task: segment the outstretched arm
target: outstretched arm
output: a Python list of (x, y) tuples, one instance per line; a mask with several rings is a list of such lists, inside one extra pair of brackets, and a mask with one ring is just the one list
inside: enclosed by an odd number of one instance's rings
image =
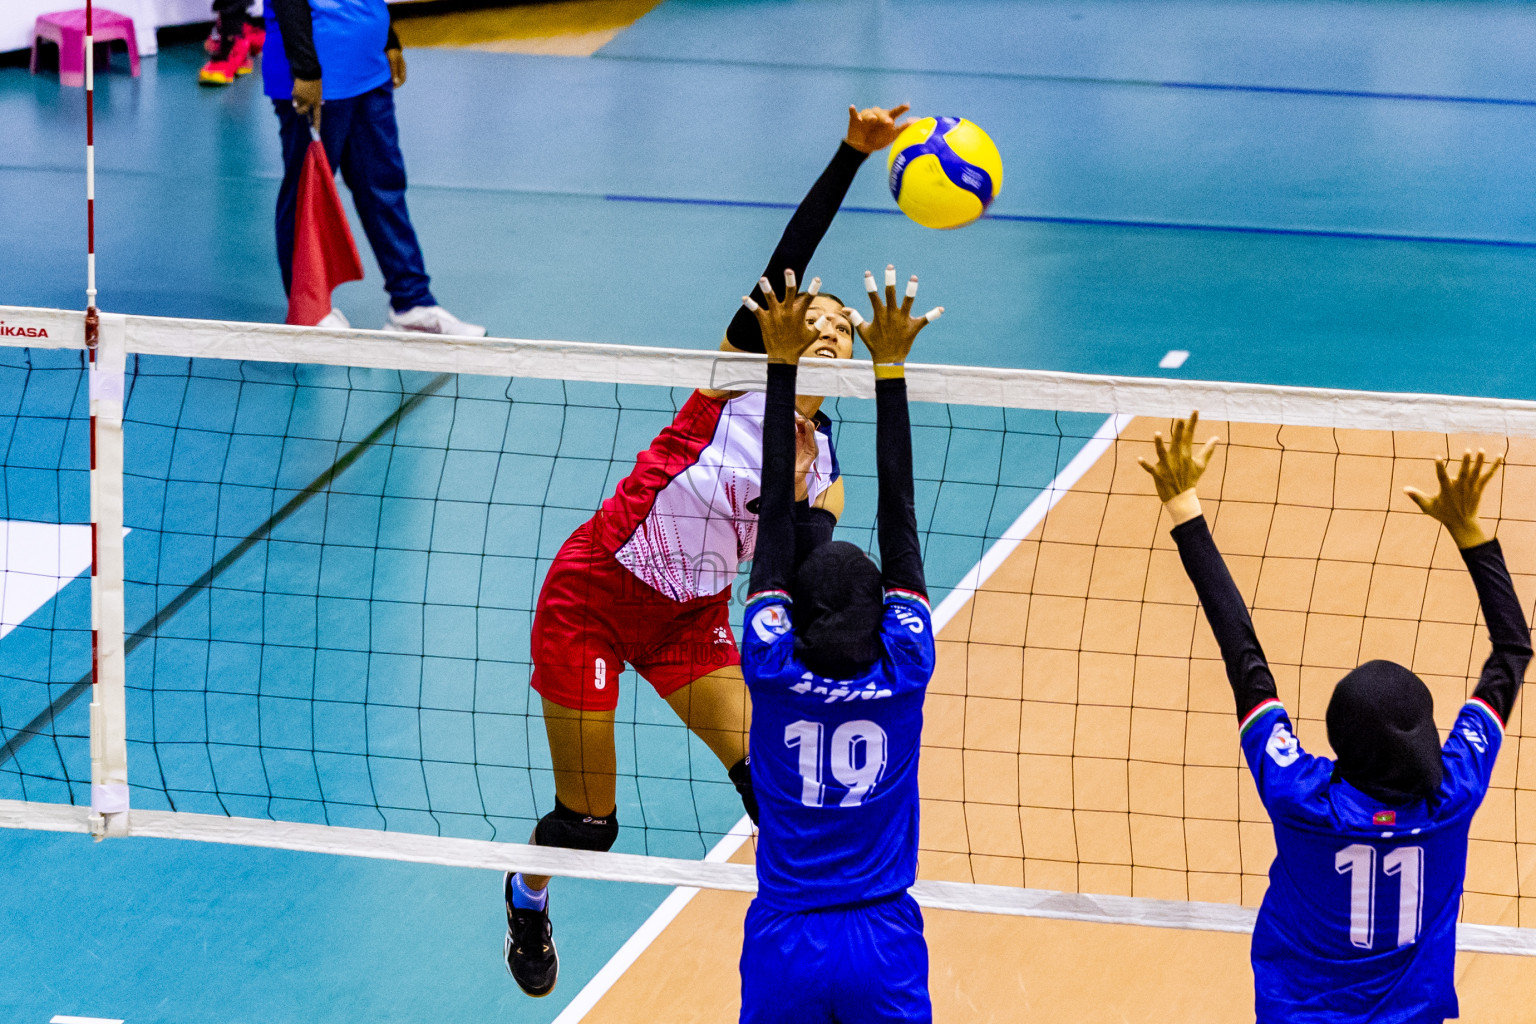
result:
[(856, 327), (872, 355), (876, 380), (877, 422), (876, 448), (879, 485), (878, 524), (883, 583), (887, 589), (905, 589), (927, 597), (924, 569), (915, 518), (912, 444), (904, 366), (918, 331), (942, 314), (942, 306), (914, 319), (910, 314), (919, 281), (915, 275), (910, 278), (903, 302), (897, 303), (895, 266), (888, 265), (885, 271), (885, 297), (882, 303), (873, 275), (866, 271), (865, 283), (873, 309), (872, 319), (866, 323), (855, 313)]
[(1166, 444), (1160, 433), (1154, 436), (1157, 464), (1137, 460), (1153, 477), (1158, 493), (1175, 524), (1172, 533), (1184, 566), (1221, 651), (1240, 721), (1265, 701), (1277, 698), (1276, 686), (1246, 606), (1211, 535), (1194, 488), (1205, 469), (1218, 438), (1209, 438), (1197, 453), (1192, 446), (1198, 418), (1197, 411), (1186, 421), (1174, 420), (1171, 442)]
[(1477, 514), (1483, 491), (1504, 462), (1501, 456), (1485, 469), (1486, 455), (1482, 450), (1464, 452), (1455, 479), (1450, 478), (1445, 460), (1437, 460), (1436, 468), (1440, 489), (1432, 498), (1412, 486), (1404, 490), (1420, 509), (1444, 525), (1457, 545), (1473, 579), (1492, 642), (1492, 651), (1485, 663), (1473, 696), (1488, 705), (1503, 723), (1507, 723), (1532, 655), (1531, 636), (1497, 540), (1487, 539)]
[(813, 280), (806, 294), (797, 292), (795, 274), (785, 272), (785, 297), (781, 303), (764, 280), (765, 300), (760, 304), (749, 297), (743, 300), (745, 307), (755, 314), (768, 356), (768, 380), (763, 430), (763, 465), (757, 539), (750, 580), (749, 598), (765, 592), (781, 591), (787, 594), (794, 567), (796, 540), (796, 495), (795, 474), (797, 466), (795, 391), (798, 361), (802, 353), (816, 340), (820, 328), (807, 325), (804, 319), (812, 297), (819, 288), (819, 280)]
[[(763, 274), (763, 278), (771, 282), (780, 281), (786, 271), (791, 271), (799, 278), (803, 277), (811, 257), (830, 226), (858, 170), (868, 155), (890, 144), (911, 121), (898, 121), (909, 108), (904, 104), (888, 110), (877, 106), (860, 111), (850, 105), (848, 132), (833, 158), (802, 201), (787, 226)], [(731, 346), (742, 351), (764, 352), (762, 330), (750, 309), (738, 309), (727, 330), (726, 337)], [(763, 288), (760, 284), (750, 295), (759, 304), (765, 299)]]

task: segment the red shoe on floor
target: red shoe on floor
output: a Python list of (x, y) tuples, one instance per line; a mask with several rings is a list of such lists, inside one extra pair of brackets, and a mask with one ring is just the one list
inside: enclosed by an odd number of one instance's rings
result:
[(249, 51), (252, 58), (259, 56), (264, 46), (266, 32), (262, 25), (247, 22), (243, 29), (243, 37), (249, 45)]
[(234, 82), (239, 75), (248, 74), (253, 70), (249, 43), (243, 36), (234, 40), (223, 57), (216, 55), (203, 66), (199, 73), (199, 84), (219, 86), (228, 85)]

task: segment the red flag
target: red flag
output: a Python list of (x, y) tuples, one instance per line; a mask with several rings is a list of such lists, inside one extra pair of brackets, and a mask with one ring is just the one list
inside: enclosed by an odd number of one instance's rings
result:
[(308, 147), (298, 189), (291, 289), (286, 323), (296, 325), (317, 325), (332, 309), (331, 292), (339, 284), (363, 278), (364, 274), (359, 254), (349, 227), (323, 145), (315, 138)]

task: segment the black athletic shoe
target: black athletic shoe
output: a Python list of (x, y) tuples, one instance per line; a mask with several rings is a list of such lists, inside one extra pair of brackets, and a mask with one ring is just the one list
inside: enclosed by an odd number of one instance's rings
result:
[(559, 964), (547, 910), (541, 911), (514, 907), (511, 892), (511, 874), (507, 873), (504, 887), (508, 927), (504, 945), (504, 956), (508, 971), (524, 992), (533, 997), (542, 997), (552, 991), (556, 984)]

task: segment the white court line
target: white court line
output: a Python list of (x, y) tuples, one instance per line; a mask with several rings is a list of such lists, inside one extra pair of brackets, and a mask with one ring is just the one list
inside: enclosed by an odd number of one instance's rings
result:
[(90, 569), (90, 525), (58, 524), (0, 520), (0, 638), (17, 627), (51, 600), (70, 582)]
[(1159, 361), (1158, 367), (1165, 369), (1176, 369), (1182, 367), (1187, 360), (1190, 354), (1188, 350), (1171, 350)]
[[(1126, 415), (1110, 416), (1086, 444), (1001, 536), (933, 612), (932, 621), (935, 634), (942, 629), (1052, 509), (1112, 445), (1133, 417)], [(700, 890), (692, 887), (677, 887), (551, 1024), (578, 1024)], [(704, 859), (725, 862), (750, 836), (750, 820), (744, 816)]]
[(124, 1024), (124, 1020), (90, 1017), (63, 1015), (56, 1015), (51, 1018), (50, 1024)]
[(58, 524), (0, 520), (0, 638), (19, 626), (56, 596), (66, 586), (89, 571), (91, 559), (90, 541), (91, 527), (87, 524)]
[[(551, 1024), (578, 1024), (660, 934), (680, 913), (701, 889), (683, 886), (675, 888), (660, 905), (554, 1020)], [(750, 818), (744, 815), (705, 857), (705, 861), (726, 862), (750, 838), (752, 826)]]

